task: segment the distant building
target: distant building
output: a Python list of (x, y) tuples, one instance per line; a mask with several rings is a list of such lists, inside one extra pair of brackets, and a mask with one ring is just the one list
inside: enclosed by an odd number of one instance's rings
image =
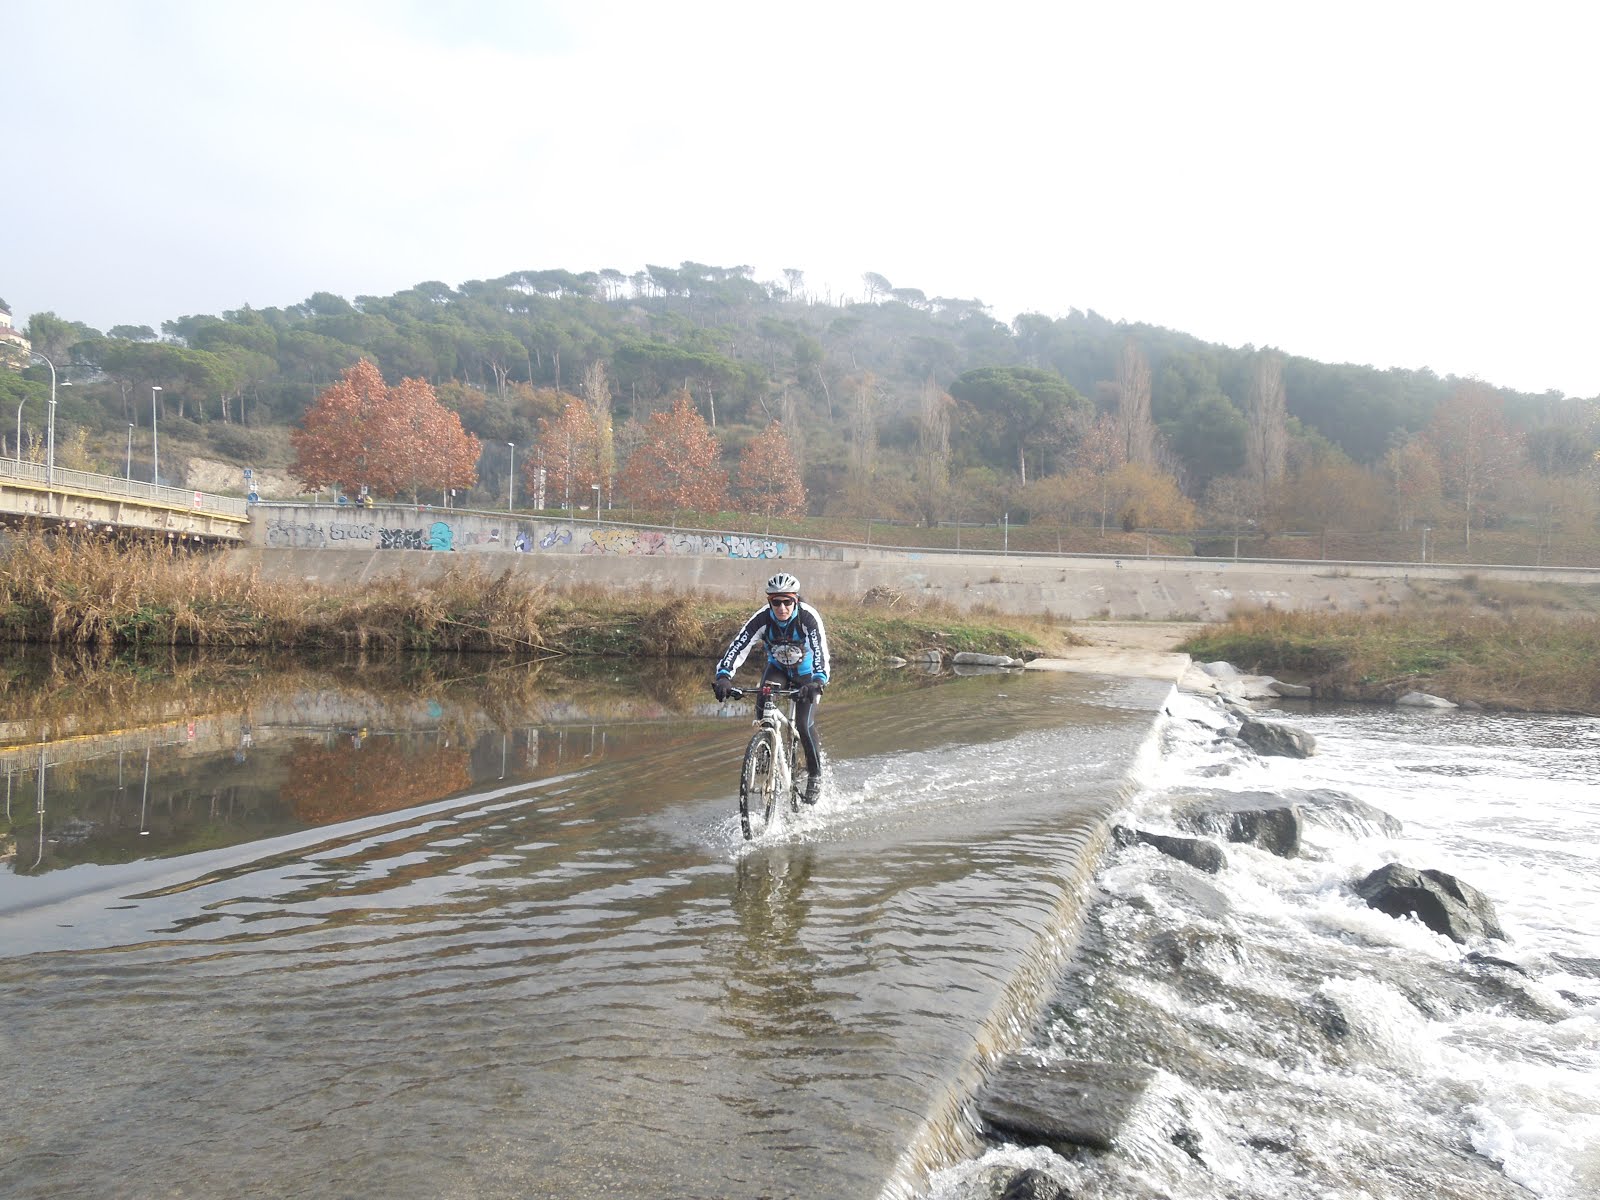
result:
[(28, 365), (32, 345), (27, 338), (14, 328), (10, 309), (0, 300), (0, 362), (14, 370), (20, 370)]

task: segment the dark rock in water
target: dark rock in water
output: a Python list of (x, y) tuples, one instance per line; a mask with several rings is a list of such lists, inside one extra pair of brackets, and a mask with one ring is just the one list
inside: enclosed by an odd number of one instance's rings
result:
[(1194, 1130), (1183, 1128), (1172, 1133), (1169, 1140), (1197, 1163), (1205, 1166), (1205, 1161), (1201, 1152), (1202, 1148), (1199, 1136)]
[(1004, 1059), (977, 1098), (977, 1114), (996, 1132), (1019, 1143), (1049, 1146), (1085, 1146), (1102, 1150), (1111, 1149), (1131, 1114), (1157, 1076), (1152, 1067), (1090, 1062), (1040, 1064), (1030, 1058), (1014, 1056)]
[(1113, 836), (1119, 845), (1146, 844), (1171, 857), (1187, 863), (1204, 872), (1214, 874), (1226, 866), (1226, 856), (1219, 846), (1209, 841), (1130, 829), (1124, 825), (1113, 828)]
[(1493, 967), (1507, 970), (1526, 977), (1531, 973), (1521, 965), (1502, 958), (1491, 955), (1481, 951), (1474, 951), (1465, 955), (1465, 961), (1476, 966)]
[(1556, 953), (1552, 953), (1551, 958), (1562, 970), (1570, 974), (1600, 979), (1600, 960), (1566, 956)]
[(1266, 1135), (1254, 1135), (1247, 1138), (1245, 1144), (1254, 1150), (1283, 1154), (1292, 1152), (1294, 1147), (1291, 1143), (1280, 1138)]
[(1147, 942), (1153, 954), (1172, 968), (1180, 970), (1187, 968), (1203, 969), (1209, 963), (1240, 959), (1241, 954), (1239, 938), (1226, 933), (1211, 929), (1198, 928), (1191, 924), (1183, 928), (1160, 931)]
[(1356, 892), (1368, 905), (1395, 917), (1414, 916), (1429, 928), (1460, 943), (1479, 937), (1507, 940), (1491, 902), (1482, 893), (1446, 873), (1432, 869), (1420, 870), (1401, 864), (1391, 863), (1371, 873), (1356, 885)]
[(1284, 797), (1294, 803), (1305, 820), (1358, 837), (1372, 836), (1397, 837), (1403, 832), (1403, 823), (1391, 814), (1351, 795), (1332, 789), (1294, 789), (1283, 792)]
[(1241, 723), (1238, 735), (1240, 740), (1261, 755), (1306, 758), (1316, 753), (1316, 744), (1313, 736), (1293, 726), (1246, 717)]
[(1335, 1002), (1325, 996), (1318, 995), (1313, 997), (1306, 1006), (1306, 1012), (1313, 1024), (1333, 1043), (1344, 1042), (1350, 1036), (1351, 1030), (1348, 1018)]
[(1034, 1168), (1025, 1168), (1012, 1177), (999, 1194), (999, 1200), (1071, 1200), (1071, 1192), (1062, 1184), (1044, 1172)]
[(1295, 857), (1299, 852), (1301, 833), (1300, 816), (1294, 805), (1274, 793), (1253, 792), (1233, 794), (1222, 793), (1180, 806), (1173, 815), (1181, 827), (1218, 836), (1229, 842), (1255, 845), (1281, 857)]
[(1305, 825), (1310, 824), (1336, 829), (1352, 836), (1398, 836), (1404, 828), (1395, 817), (1353, 796), (1331, 789), (1286, 789), (1280, 793), (1262, 791), (1198, 793), (1178, 805), (1173, 815), (1180, 827), (1218, 836), (1230, 842), (1253, 844), (1286, 858), (1298, 855)]

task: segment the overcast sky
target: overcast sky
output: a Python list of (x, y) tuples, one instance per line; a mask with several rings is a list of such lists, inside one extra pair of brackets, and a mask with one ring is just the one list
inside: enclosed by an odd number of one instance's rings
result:
[(894, 3), (485, 3), (406, 0), (245, 3), (55, 0), (5, 9), (6, 152), (0, 159), (0, 290), (19, 323), (45, 309), (102, 329), (240, 307), (292, 305), (317, 291), (384, 295), (433, 278), (453, 285), (523, 269), (639, 270), (647, 263), (749, 264), (763, 281), (798, 267), (811, 291), (859, 298), (864, 271), (934, 295), (982, 299), (997, 319), (1080, 309), (1330, 361), (1424, 368), (1529, 390), (1600, 396), (1600, 238), (1596, 191), (1595, 21), (1586, 5), (1434, 3)]

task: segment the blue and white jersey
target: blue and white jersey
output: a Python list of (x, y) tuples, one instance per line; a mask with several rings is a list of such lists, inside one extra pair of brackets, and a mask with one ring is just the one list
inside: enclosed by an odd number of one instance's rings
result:
[(819, 612), (807, 603), (798, 602), (788, 622), (779, 622), (770, 606), (764, 605), (750, 617), (729, 644), (717, 666), (716, 676), (731, 677), (751, 652), (758, 639), (765, 643), (768, 665), (783, 670), (791, 680), (814, 680), (825, 685), (829, 678), (829, 654), (824, 624)]

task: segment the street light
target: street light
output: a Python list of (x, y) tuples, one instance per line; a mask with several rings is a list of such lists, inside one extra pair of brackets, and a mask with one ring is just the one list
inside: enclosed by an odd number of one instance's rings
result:
[(594, 494), (594, 518), (597, 523), (600, 519), (601, 488), (599, 483), (591, 484), (591, 488)]
[[(47, 418), (46, 451), (47, 485), (53, 487), (54, 451), (54, 435), (57, 383), (57, 373), (53, 361), (45, 355), (32, 351), (32, 357), (45, 363), (50, 368), (51, 388)], [(19, 455), (20, 457), (20, 418), (21, 406), (19, 402), (18, 418)]]
[(16, 460), (20, 467), (21, 459), (22, 421), (22, 410), (25, 403), (25, 398), (20, 400), (17, 409), (17, 430), (16, 453)]
[(134, 423), (128, 423), (127, 446), (125, 477), (126, 481), (131, 481), (131, 446), (134, 427)]
[(157, 424), (157, 395), (163, 388), (159, 385), (152, 385), (152, 486), (158, 485), (159, 471), (158, 437)]
[(513, 511), (514, 480), (515, 476), (515, 443), (507, 442), (510, 452), (510, 469), (508, 473), (508, 513)]

